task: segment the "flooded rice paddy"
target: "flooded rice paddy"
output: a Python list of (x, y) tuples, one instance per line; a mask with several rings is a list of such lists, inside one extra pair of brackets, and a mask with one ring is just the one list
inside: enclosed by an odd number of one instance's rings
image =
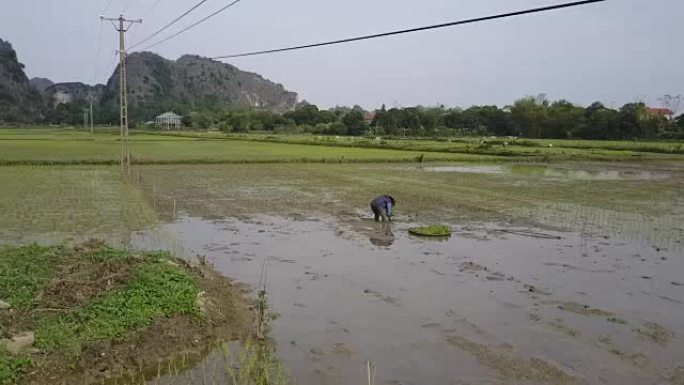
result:
[[(617, 164), (578, 163), (549, 165), (512, 164), (399, 166), (395, 165), (254, 165), (146, 166), (135, 169), (131, 186), (143, 213), (156, 215), (158, 226), (137, 226), (105, 233), (107, 223), (132, 216), (130, 208), (109, 207), (97, 224), (67, 197), (56, 197), (59, 206), (73, 208), (70, 216), (79, 226), (59, 222), (59, 228), (27, 235), (26, 229), (2, 228), (0, 233), (8, 241), (44, 240), (71, 233), (72, 238), (100, 236), (141, 249), (166, 249), (185, 256), (204, 255), (221, 273), (256, 287), (266, 265), (268, 298), (277, 315), (271, 335), (282, 360), (299, 384), (345, 384), (367, 382), (367, 361), (375, 365), (375, 384), (676, 384), (684, 361), (684, 247), (684, 174), (681, 163)], [(375, 195), (390, 192), (397, 198), (397, 218), (391, 226), (371, 221), (367, 204)], [(448, 222), (454, 229), (451, 237), (435, 240), (408, 235), (410, 227)], [(49, 205), (29, 212), (18, 212), (9, 223), (18, 224), (23, 216), (31, 218), (44, 230), (51, 226), (38, 221), (41, 211), (53, 218)], [(215, 353), (193, 371), (207, 371), (220, 354)], [(168, 383), (184, 383), (181, 376)], [(93, 232), (83, 231), (93, 221)]]
[(156, 234), (138, 234), (133, 242), (143, 248), (179, 247), (188, 255), (205, 254), (218, 270), (246, 283), (257, 284), (265, 262), (268, 270), (267, 289), (274, 310), (279, 314), (272, 335), (285, 364), (292, 370), (293, 377), (301, 384), (348, 384), (363, 381), (368, 360), (376, 366), (376, 384), (522, 384), (526, 383), (649, 384), (667, 383), (668, 376), (682, 363), (684, 352), (681, 337), (684, 332), (684, 283), (681, 276), (684, 266), (681, 254), (640, 242), (628, 242), (608, 237), (585, 237), (580, 234), (525, 228), (502, 228), (493, 224), (456, 226), (452, 238), (436, 242), (410, 236), (405, 223), (388, 226), (359, 218), (358, 223), (341, 225), (332, 218), (295, 220), (270, 216), (258, 216), (249, 220), (210, 220), (188, 217), (167, 224)]

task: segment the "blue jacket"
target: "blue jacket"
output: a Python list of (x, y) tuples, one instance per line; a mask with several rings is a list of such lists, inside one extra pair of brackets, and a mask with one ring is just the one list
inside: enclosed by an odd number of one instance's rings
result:
[(392, 198), (388, 196), (381, 196), (374, 199), (371, 203), (371, 207), (378, 210), (385, 210), (390, 217), (392, 215), (392, 211), (393, 205)]

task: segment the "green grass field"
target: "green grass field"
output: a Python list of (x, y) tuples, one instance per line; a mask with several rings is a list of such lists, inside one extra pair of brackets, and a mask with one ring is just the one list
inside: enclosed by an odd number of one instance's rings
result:
[[(131, 132), (131, 158), (134, 164), (289, 163), (414, 162), (420, 159), (425, 162), (436, 161), (552, 161), (575, 160), (639, 161), (644, 160), (684, 160), (684, 144), (673, 142), (608, 142), (596, 141), (456, 138), (444, 139), (382, 139), (338, 137), (326, 137), (307, 135), (279, 136), (259, 134), (227, 135), (215, 132)], [(0, 164), (9, 165), (31, 164), (36, 165), (77, 164), (117, 164), (121, 151), (121, 144), (118, 133), (113, 128), (99, 128), (96, 134), (74, 129), (34, 128), (30, 129), (0, 129)]]
[[(683, 154), (628, 150), (608, 150), (597, 147), (632, 146), (661, 147), (666, 152), (677, 143), (643, 143), (555, 141), (553, 147), (539, 147), (544, 141), (522, 141), (518, 146), (488, 145), (476, 151), (517, 151), (518, 156), (467, 153), (478, 145), (474, 138), (455, 141), (407, 140), (372, 141), (367, 139), (250, 135), (227, 137), (221, 133), (134, 133), (131, 145), (135, 166), (128, 182), (122, 182), (117, 164), (120, 146), (116, 132), (110, 129), (92, 136), (87, 131), (43, 129), (8, 129), (0, 131), (0, 217), (0, 240), (10, 241), (82, 239), (94, 236), (124, 242), (129, 233), (151, 227), (159, 217), (173, 216), (173, 206), (182, 214), (217, 217), (262, 214), (326, 213), (341, 218), (357, 218), (357, 210), (365, 210), (370, 196), (390, 192), (396, 194), (404, 221), (512, 221), (551, 226), (561, 223), (575, 229), (590, 215), (599, 226), (619, 228), (630, 227), (633, 234), (651, 226), (649, 217), (658, 221), (661, 235), (682, 221), (682, 165)], [(502, 168), (496, 172), (428, 172), (420, 167), (436, 164), (460, 167), (483, 164)], [(581, 161), (561, 164), (542, 162), (556, 159)], [(621, 162), (586, 163), (594, 158)], [(274, 143), (280, 141), (306, 142), (311, 144)], [(365, 148), (369, 143), (387, 148)], [(422, 154), (424, 164), (416, 163)]]
[[(508, 157), (527, 157), (537, 159), (547, 158), (551, 160), (583, 159), (592, 160), (616, 160), (634, 158), (653, 159), (667, 159), (657, 154), (675, 155), (671, 158), (681, 158), (676, 155), (684, 155), (684, 143), (680, 142), (597, 141), (579, 140), (544, 139), (471, 138), (403, 139), (399, 138), (383, 139), (302, 135), (277, 135), (244, 134), (227, 136), (231, 138), (255, 141), (298, 144), (312, 144), (328, 146), (339, 146), (359, 148), (384, 148), (408, 151), (443, 152), (489, 155)], [(180, 135), (180, 137), (202, 137), (197, 133), (159, 133), (159, 135)], [(205, 137), (220, 137), (221, 134), (205, 134)]]
[[(135, 164), (230, 163), (272, 163), (317, 162), (333, 163), (348, 162), (413, 162), (423, 154), (423, 161), (496, 160), (493, 156), (453, 153), (423, 153), (415, 151), (399, 151), (392, 149), (370, 149), (335, 146), (327, 147), (297, 144), (285, 144), (238, 140), (224, 140), (208, 138), (153, 135), (142, 133), (132, 134), (130, 141), (132, 159)], [(93, 135), (73, 130), (29, 129), (0, 130), (0, 164), (9, 165), (27, 164), (42, 165), (73, 164), (117, 164), (121, 151), (121, 143), (118, 136), (110, 131)]]
[[(73, 243), (95, 237), (114, 245), (130, 246), (131, 239), (163, 222), (185, 216), (208, 218), (256, 218), (267, 215), (295, 218), (332, 218), (343, 231), (357, 231), (370, 216), (369, 201), (376, 195), (391, 193), (397, 200), (394, 221), (399, 224), (447, 224), (462, 232), (470, 225), (511, 226), (535, 226), (649, 242), (659, 247), (681, 250), (681, 235), (684, 230), (684, 156), (676, 143), (589, 142), (575, 141), (522, 141), (507, 145), (494, 141), (482, 143), (476, 139), (438, 140), (379, 140), (307, 136), (225, 135), (218, 133), (133, 133), (131, 146), (134, 164), (129, 178), (122, 178), (118, 164), (120, 145), (116, 131), (108, 130), (92, 135), (77, 130), (11, 129), (0, 132), (0, 243)], [(83, 304), (68, 313), (43, 318), (35, 326), (38, 347), (47, 352), (80, 352), (89, 341), (116, 339), (148, 324), (155, 316), (192, 312), (198, 288), (166, 264), (149, 261), (114, 292)], [(76, 254), (60, 255), (54, 247), (0, 248), (0, 297), (23, 309), (37, 308), (35, 292), (52, 278), (53, 268)], [(14, 383), (21, 373), (28, 373), (29, 361), (0, 349), (0, 383)], [(108, 265), (130, 266), (127, 252), (118, 251), (103, 260)], [(127, 309), (122, 303), (152, 303), (152, 307)], [(79, 269), (63, 269), (79, 275)]]
[(141, 193), (134, 187), (126, 183), (122, 183), (119, 170), (115, 167), (71, 166), (0, 166), (0, 216), (2, 220), (0, 226), (0, 241), (12, 240), (61, 242), (71, 237), (86, 239), (92, 236), (105, 236), (109, 239), (122, 238), (134, 230), (144, 228), (153, 223), (155, 219), (151, 208), (143, 201)]

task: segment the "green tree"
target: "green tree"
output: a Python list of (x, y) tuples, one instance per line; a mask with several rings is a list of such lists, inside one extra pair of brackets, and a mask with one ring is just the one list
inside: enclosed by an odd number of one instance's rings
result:
[(347, 128), (345, 124), (341, 122), (335, 122), (326, 126), (326, 128), (324, 132), (324, 134), (329, 135), (345, 135), (347, 132)]
[(382, 135), (386, 134), (386, 125), (387, 111), (385, 105), (386, 104), (382, 104), (381, 108), (375, 111), (375, 115), (373, 120), (370, 125), (374, 135)]
[(420, 118), (422, 126), (423, 126), (424, 134), (429, 135), (436, 135), (437, 128), (443, 125), (444, 108), (441, 106), (436, 107), (429, 107), (420, 109), (421, 116)]
[(356, 136), (366, 135), (365, 134), (367, 130), (366, 124), (364, 120), (364, 113), (358, 110), (353, 110), (343, 116), (342, 122), (346, 128), (347, 135)]
[(206, 112), (198, 112), (194, 111), (189, 114), (189, 121), (192, 127), (198, 129), (207, 129), (211, 126), (212, 120), (210, 114)]
[(648, 119), (645, 104), (640, 102), (638, 103), (629, 103), (620, 108), (618, 117), (619, 123), (619, 139), (636, 139), (645, 137), (646, 131), (645, 123)]
[(548, 110), (548, 101), (543, 94), (536, 97), (531, 96), (517, 100), (510, 108), (511, 115), (511, 119), (514, 129), (518, 135), (533, 138), (542, 138), (546, 136), (544, 131)]
[(318, 117), (319, 123), (332, 123), (338, 121), (339, 118), (337, 114), (336, 115), (333, 111), (327, 110), (320, 110), (318, 113)]
[(561, 100), (554, 102), (549, 106), (545, 130), (547, 136), (551, 138), (564, 138), (571, 137), (573, 132), (584, 123), (585, 116), (585, 112), (583, 108), (574, 106), (573, 104), (565, 100)]
[(48, 116), (48, 120), (53, 123), (60, 124), (79, 125), (83, 124), (85, 104), (83, 103), (61, 103), (54, 108)]
[(446, 127), (454, 129), (459, 129), (463, 128), (465, 124), (463, 114), (463, 110), (459, 108), (452, 108), (446, 112), (443, 118), (444, 124)]
[(421, 112), (419, 108), (415, 107), (411, 107), (409, 108), (405, 108), (402, 110), (400, 128), (406, 129), (405, 133), (407, 133), (413, 136), (421, 136), (425, 133), (421, 121)]
[(597, 140), (620, 139), (620, 130), (619, 113), (615, 110), (607, 108), (598, 102), (593, 104), (585, 109), (583, 123), (576, 127), (572, 132), (572, 136), (577, 138)]
[(284, 114), (284, 117), (294, 120), (297, 125), (315, 125), (319, 123), (325, 123), (321, 118), (318, 107), (315, 105), (308, 104), (301, 107), (297, 108), (293, 111), (290, 111)]

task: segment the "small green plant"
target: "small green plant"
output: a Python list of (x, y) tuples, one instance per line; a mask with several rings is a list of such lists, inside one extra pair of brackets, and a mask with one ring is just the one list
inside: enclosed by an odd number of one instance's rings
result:
[(409, 229), (409, 233), (414, 235), (425, 236), (433, 236), (437, 237), (442, 236), (447, 236), (451, 234), (452, 230), (450, 226), (446, 225), (435, 225), (437, 226), (432, 226), (418, 227)]
[(624, 320), (619, 318), (613, 317), (609, 317), (611, 318), (607, 318), (607, 321), (613, 323), (615, 323), (623, 325), (627, 325), (627, 321)]
[(31, 361), (29, 359), (18, 357), (12, 355), (4, 349), (0, 347), (0, 385), (6, 385), (15, 384), (18, 380), (23, 371), (31, 365)]
[(47, 351), (64, 351), (75, 354), (79, 354), (84, 342), (110, 339), (116, 340), (124, 337), (129, 333), (151, 324), (158, 317), (169, 317), (176, 314), (198, 314), (196, 300), (199, 289), (196, 283), (184, 272), (159, 260), (145, 264), (139, 269), (129, 283), (121, 290), (97, 299), (84, 307), (71, 313), (41, 320), (36, 333), (38, 347)]
[(28, 308), (33, 304), (33, 300), (37, 290), (49, 277), (57, 257), (53, 249), (35, 245), (21, 247), (0, 247), (0, 299), (9, 303), (13, 306), (19, 308)]
[(200, 266), (204, 266), (207, 265), (207, 259), (206, 255), (197, 254), (196, 257)]
[(265, 341), (257, 341), (247, 340), (241, 347), (240, 351), (236, 357), (232, 354), (227, 344), (223, 344), (222, 348), (224, 356), (228, 361), (227, 368), (233, 385), (285, 385), (291, 383), (291, 376), (283, 366), (275, 353)]
[(266, 295), (266, 289), (259, 290), (256, 310), (256, 335), (259, 340), (265, 340), (266, 330), (268, 326), (268, 319), (267, 312), (269, 307)]

